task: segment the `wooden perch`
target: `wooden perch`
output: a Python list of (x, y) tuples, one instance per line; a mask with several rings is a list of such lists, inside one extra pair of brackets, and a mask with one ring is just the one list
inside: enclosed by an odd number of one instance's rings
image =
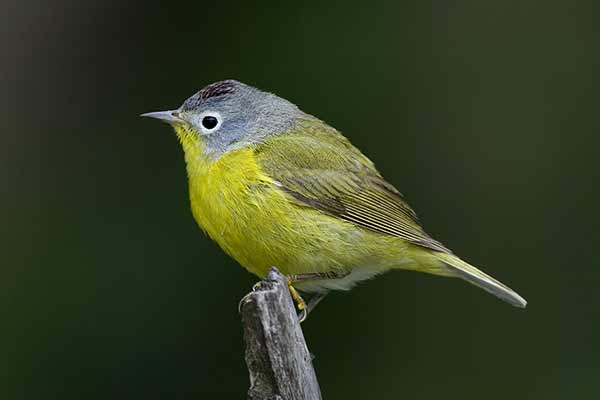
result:
[(286, 278), (276, 268), (272, 269), (256, 289), (242, 300), (241, 311), (246, 349), (245, 356), (250, 378), (250, 387), (248, 391), (248, 400), (321, 400), (320, 390), (312, 364), (311, 356), (308, 350), (289, 291)]

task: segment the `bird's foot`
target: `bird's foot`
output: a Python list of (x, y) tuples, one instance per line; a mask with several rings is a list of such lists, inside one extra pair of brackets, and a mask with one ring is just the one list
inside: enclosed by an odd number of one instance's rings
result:
[(296, 289), (294, 288), (293, 283), (294, 282), (293, 277), (288, 277), (288, 286), (290, 294), (296, 305), (296, 306), (300, 312), (298, 316), (300, 322), (302, 323), (306, 318), (308, 314), (307, 309), (307, 304)]
[(239, 301), (238, 306), (238, 313), (241, 313), (241, 310), (243, 305), (245, 301), (252, 293), (257, 291), (260, 287), (262, 283), (262, 281), (257, 281), (252, 287), (251, 291), (248, 293)]

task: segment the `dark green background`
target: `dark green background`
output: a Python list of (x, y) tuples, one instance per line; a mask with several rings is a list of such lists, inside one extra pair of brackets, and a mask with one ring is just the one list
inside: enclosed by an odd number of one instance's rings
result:
[(591, 1), (513, 1), (281, 3), (72, 1), (37, 1), (3, 3), (0, 24), (1, 121), (0, 392), (1, 399), (243, 399), (248, 385), (237, 303), (256, 281), (199, 232), (189, 211), (183, 155), (169, 127), (137, 116), (142, 112), (174, 107), (207, 83), (232, 77), (284, 96), (343, 131), (408, 198), (430, 233), (458, 253), (518, 290), (530, 302), (526, 311), (513, 308), (462, 282), (406, 272), (392, 273), (359, 286), (353, 292), (332, 294), (304, 326), (325, 399), (587, 399), (600, 397), (600, 264), (598, 260), (600, 107), (598, 11)]

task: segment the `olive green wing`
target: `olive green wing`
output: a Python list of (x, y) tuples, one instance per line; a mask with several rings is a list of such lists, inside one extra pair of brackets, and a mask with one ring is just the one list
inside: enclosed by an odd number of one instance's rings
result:
[(317, 129), (311, 124), (297, 131), (271, 138), (255, 147), (255, 153), (260, 166), (279, 186), (301, 205), (314, 208), (372, 231), (399, 237), (416, 245), (443, 252), (450, 253), (444, 246), (427, 235), (421, 227), (415, 213), (404, 200), (401, 194), (379, 174), (372, 162), (357, 149), (341, 134), (324, 124)]

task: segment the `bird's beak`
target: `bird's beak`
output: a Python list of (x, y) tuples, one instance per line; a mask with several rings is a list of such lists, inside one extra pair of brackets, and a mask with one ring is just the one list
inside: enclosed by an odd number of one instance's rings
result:
[(178, 125), (186, 122), (180, 116), (179, 110), (171, 110), (169, 111), (164, 111), (152, 112), (141, 114), (142, 117), (147, 117), (154, 118), (173, 125)]

